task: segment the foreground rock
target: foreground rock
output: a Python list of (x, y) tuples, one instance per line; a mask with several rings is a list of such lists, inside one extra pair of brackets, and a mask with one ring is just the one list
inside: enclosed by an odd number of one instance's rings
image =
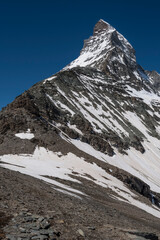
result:
[(26, 209), (22, 209), (22, 211), (18, 214), (13, 214), (15, 215), (10, 222), (9, 225), (5, 226), (4, 231), (6, 235), (6, 239), (11, 240), (17, 239), (21, 239), (28, 240), (26, 239), (37, 240), (48, 240), (50, 239), (55, 240), (60, 236), (60, 232), (55, 232), (53, 228), (51, 226), (50, 222), (52, 218), (43, 217), (39, 215), (32, 214)]
[(104, 189), (100, 189), (101, 197), (93, 185), (89, 187), (93, 197), (80, 199), (70, 196), (68, 196), (53, 189), (54, 186), (51, 186), (41, 181), (28, 176), (23, 175), (17, 172), (13, 172), (6, 169), (0, 168), (0, 180), (1, 184), (0, 193), (0, 211), (4, 214), (0, 216), (0, 220), (5, 218), (4, 225), (1, 225), (0, 239), (20, 240), (21, 239), (37, 239), (78, 240), (89, 239), (108, 240), (145, 239), (150, 239), (157, 240), (160, 235), (159, 224), (160, 226), (160, 220), (135, 207), (113, 199), (109, 197), (109, 192)]

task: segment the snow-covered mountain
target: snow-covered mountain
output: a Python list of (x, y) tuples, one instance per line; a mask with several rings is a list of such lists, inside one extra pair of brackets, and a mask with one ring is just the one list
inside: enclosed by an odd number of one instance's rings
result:
[(1, 166), (41, 179), (52, 184), (56, 190), (81, 199), (88, 197), (95, 199), (92, 190), (94, 184), (95, 191), (105, 191), (108, 197), (133, 205), (155, 216), (160, 218), (160, 102), (159, 89), (160, 81), (159, 74), (143, 70), (136, 61), (135, 51), (129, 42), (114, 28), (102, 20), (95, 25), (93, 36), (84, 41), (84, 46), (79, 57), (56, 74), (38, 83), (18, 97), (0, 112), (0, 152)]
[(101, 20), (95, 25), (93, 35), (89, 39), (84, 41), (84, 46), (79, 57), (68, 65), (68, 66), (64, 68), (65, 70), (80, 66), (81, 67), (92, 67), (104, 72), (109, 76), (113, 77), (119, 80), (127, 80), (131, 78), (134, 79), (131, 81), (136, 81), (137, 79), (142, 80), (150, 80), (146, 72), (137, 64), (136, 60), (135, 51), (129, 42), (114, 28), (109, 24), (102, 20)]

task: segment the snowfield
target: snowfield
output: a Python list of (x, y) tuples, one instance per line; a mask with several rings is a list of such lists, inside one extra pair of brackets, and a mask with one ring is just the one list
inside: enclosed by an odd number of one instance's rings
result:
[[(105, 188), (109, 188), (118, 195), (118, 198), (113, 195), (113, 197), (119, 200), (124, 201), (140, 208), (149, 213), (159, 218), (160, 218), (160, 210), (153, 205), (149, 206), (141, 202), (136, 199), (136, 195), (131, 192), (123, 183), (105, 171), (94, 163), (93, 164), (86, 162), (84, 158), (80, 158), (73, 154), (69, 153), (63, 156), (61, 153), (54, 153), (46, 149), (41, 147), (37, 147), (33, 155), (29, 155), (25, 154), (21, 155), (5, 155), (1, 156), (0, 160), (5, 163), (0, 165), (6, 168), (26, 174), (36, 178), (41, 179), (48, 183), (53, 184), (55, 189), (69, 195), (80, 198), (86, 195), (82, 192), (45, 176), (47, 176), (67, 180), (75, 182), (80, 182), (71, 177), (75, 174), (88, 180), (92, 181), (96, 184), (101, 186)], [(72, 140), (72, 143), (84, 151), (95, 156), (103, 161), (109, 162), (111, 165), (111, 162), (116, 166), (124, 168), (130, 172), (134, 173), (142, 178), (142, 172), (149, 170), (152, 174), (150, 180), (146, 175), (145, 180), (151, 185), (154, 190), (160, 190), (160, 177), (157, 176), (153, 179), (152, 179), (154, 171), (152, 172), (149, 165), (142, 163), (140, 168), (137, 164), (139, 160), (137, 155), (135, 158), (135, 152), (131, 151), (129, 155), (129, 158), (116, 155), (115, 157), (109, 157), (99, 152), (94, 150), (90, 145), (76, 141), (77, 140)], [(93, 177), (93, 181), (89, 176)]]

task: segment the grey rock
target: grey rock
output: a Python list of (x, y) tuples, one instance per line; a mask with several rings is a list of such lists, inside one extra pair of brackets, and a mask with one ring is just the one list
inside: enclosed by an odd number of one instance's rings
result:
[(93, 230), (97, 229), (93, 226), (89, 226), (88, 229)]
[(35, 236), (39, 235), (39, 231), (38, 230), (34, 230), (32, 229), (30, 233), (31, 236)]
[[(48, 230), (44, 229), (42, 229), (38, 232), (40, 232), (40, 234), (49, 236), (50, 231), (47, 229)], [(53, 232), (52, 231), (52, 233), (53, 233)]]
[(17, 240), (17, 238), (15, 236), (9, 235), (7, 233), (6, 238), (6, 239), (11, 240)]
[(33, 240), (47, 240), (49, 238), (45, 235), (38, 235), (31, 238)]
[(25, 222), (32, 222), (33, 220), (34, 219), (30, 216), (26, 217), (24, 219)]
[(84, 232), (80, 229), (77, 230), (77, 231), (79, 234), (80, 235), (84, 237), (85, 237), (85, 236)]
[(50, 227), (50, 223), (47, 221), (45, 220), (41, 222), (40, 225), (43, 229), (48, 229)]
[(42, 222), (44, 219), (44, 217), (39, 217), (38, 220), (38, 222)]
[(21, 227), (19, 229), (21, 233), (26, 233), (26, 229)]

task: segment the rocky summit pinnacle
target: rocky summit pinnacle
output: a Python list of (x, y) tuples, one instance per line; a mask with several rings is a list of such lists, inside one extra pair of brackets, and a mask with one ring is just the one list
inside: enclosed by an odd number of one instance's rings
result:
[[(160, 76), (156, 71), (146, 71), (136, 62), (135, 51), (129, 42), (114, 28), (101, 19), (95, 26), (93, 36), (84, 41), (84, 46), (79, 57), (59, 72), (33, 86), (19, 96), (0, 112), (0, 166), (16, 171), (15, 175), (1, 169), (0, 182), (8, 183), (8, 188), (3, 183), (1, 190), (6, 199), (4, 206), (4, 211), (11, 211), (14, 215), (22, 201), (33, 211), (27, 217), (21, 211), (4, 230), (10, 234), (7, 239), (16, 239), (14, 233), (19, 234), (20, 225), (24, 234), (17, 236), (27, 240), (32, 233), (32, 227), (35, 235), (30, 239), (52, 239), (53, 232), (50, 223), (45, 223), (50, 219), (39, 215), (43, 210), (46, 215), (50, 212), (53, 225), (58, 231), (55, 239), (96, 239), (101, 240), (108, 239), (158, 239), (160, 222), (160, 108)], [(45, 189), (39, 179), (43, 180), (43, 184), (50, 183)], [(32, 216), (36, 209), (39, 217)], [(29, 176), (17, 174), (18, 171)], [(24, 200), (17, 203), (19, 197)], [(73, 232), (69, 236), (68, 228)], [(14, 187), (14, 194), (10, 193)], [(13, 182), (11, 176), (15, 176)]]
[(108, 31), (106, 32), (111, 31), (112, 31), (112, 32), (117, 30), (114, 28), (108, 23), (101, 19), (96, 23), (96, 24), (94, 28), (93, 35), (99, 34), (101, 32)]
[(142, 68), (140, 70), (136, 60), (135, 51), (130, 43), (113, 27), (108, 23), (100, 19), (94, 28), (93, 35), (88, 39), (84, 41), (84, 45), (79, 57), (72, 62), (63, 69), (73, 68), (77, 66), (85, 67), (87, 66), (95, 68), (103, 71), (112, 76), (116, 77), (121, 76), (122, 79), (129, 79), (135, 75), (139, 75), (139, 78), (143, 78), (141, 77), (147, 78), (146, 74)]

